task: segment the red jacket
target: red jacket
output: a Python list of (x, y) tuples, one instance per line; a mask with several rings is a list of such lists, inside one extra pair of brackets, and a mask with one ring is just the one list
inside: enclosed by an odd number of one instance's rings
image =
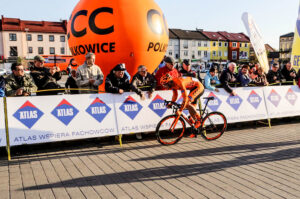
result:
[(165, 67), (160, 68), (157, 72), (155, 76), (156, 82), (157, 80), (157, 85), (156, 90), (166, 90), (160, 83), (160, 81), (161, 77), (168, 73), (169, 74), (174, 78), (177, 78), (181, 76), (179, 72), (174, 67), (171, 71), (167, 66), (163, 66)]

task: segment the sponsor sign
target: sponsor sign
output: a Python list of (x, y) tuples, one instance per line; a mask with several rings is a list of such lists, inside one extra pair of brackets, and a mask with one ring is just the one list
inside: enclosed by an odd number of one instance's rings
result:
[(10, 138), (10, 143), (12, 146), (26, 144), (30, 144), (50, 142), (97, 137), (100, 137), (118, 134), (116, 124), (113, 98), (111, 94), (96, 95), (90, 95), (85, 95), (48, 96), (30, 97), (7, 98), (8, 114)]
[(3, 98), (0, 98), (0, 147), (6, 146), (6, 139), (5, 126), (5, 122), (4, 109)]

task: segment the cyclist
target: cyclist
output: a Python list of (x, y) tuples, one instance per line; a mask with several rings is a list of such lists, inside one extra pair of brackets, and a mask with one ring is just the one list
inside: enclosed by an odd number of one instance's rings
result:
[[(177, 112), (176, 115), (181, 115), (182, 111), (186, 108), (188, 109), (191, 116), (196, 122), (195, 123), (195, 128), (199, 128), (201, 124), (201, 118), (199, 114), (198, 112), (197, 114), (196, 108), (197, 100), (201, 97), (204, 92), (204, 87), (203, 85), (198, 79), (190, 77), (183, 77), (173, 78), (168, 74), (165, 75), (160, 78), (160, 84), (167, 88), (173, 90), (173, 93), (172, 102), (174, 102), (177, 100), (178, 94), (177, 90), (180, 90), (182, 94), (183, 100), (181, 107)], [(191, 90), (189, 94), (187, 94), (187, 90)], [(171, 107), (171, 104), (168, 104), (167, 107)], [(195, 137), (192, 134), (191, 137)]]

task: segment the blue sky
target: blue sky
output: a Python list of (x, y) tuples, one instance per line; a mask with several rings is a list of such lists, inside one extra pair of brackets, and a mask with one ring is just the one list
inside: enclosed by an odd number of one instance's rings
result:
[[(286, 1), (280, 0), (196, 0), (155, 0), (157, 4), (161, 7), (165, 15), (170, 28), (192, 29), (199, 28), (210, 31), (246, 32), (243, 24), (241, 20), (241, 16), (244, 11), (249, 12), (253, 16), (262, 32), (265, 42), (271, 44), (274, 48), (278, 48), (279, 44), (279, 36), (286, 33), (293, 32), (295, 28), (296, 21), (298, 14), (299, 0), (290, 0)], [(45, 20), (58, 21), (61, 19), (67, 19), (79, 0), (0, 0), (0, 15), (28, 20)]]

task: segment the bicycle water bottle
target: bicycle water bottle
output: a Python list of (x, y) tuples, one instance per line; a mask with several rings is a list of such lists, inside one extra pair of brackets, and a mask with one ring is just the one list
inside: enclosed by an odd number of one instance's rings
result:
[(188, 118), (190, 123), (193, 124), (195, 124), (195, 120), (190, 116)]

